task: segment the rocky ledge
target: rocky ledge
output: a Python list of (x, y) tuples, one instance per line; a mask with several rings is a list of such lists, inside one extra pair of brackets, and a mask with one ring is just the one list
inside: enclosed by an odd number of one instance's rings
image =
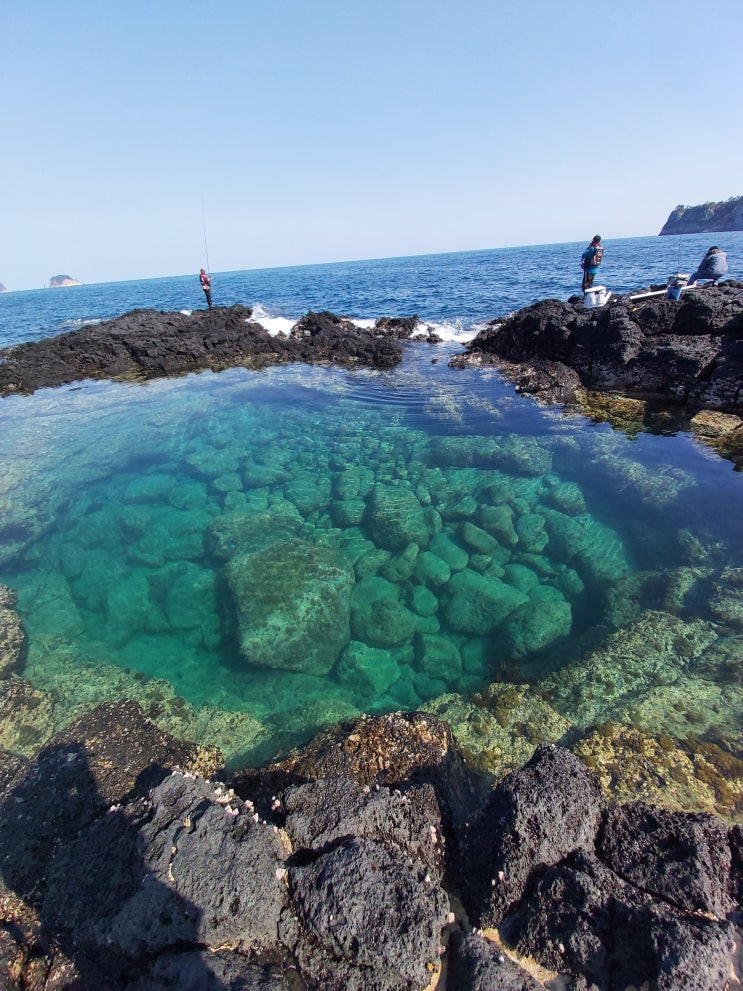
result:
[[(679, 302), (664, 300), (662, 285), (611, 298), (602, 308), (586, 308), (581, 298), (541, 301), (491, 323), (468, 345), (465, 353), (452, 357), (450, 364), (456, 367), (497, 366), (521, 392), (552, 402), (577, 402), (590, 414), (606, 419), (635, 421), (637, 428), (690, 429), (715, 440), (713, 444), (724, 456), (743, 457), (743, 434), (743, 283), (730, 280), (720, 285), (688, 289)], [(612, 414), (610, 396), (616, 408)]]
[(231, 989), (354, 991), (537, 991), (614, 991), (644, 987), (664, 991), (717, 991), (738, 987), (739, 910), (743, 877), (743, 832), (707, 814), (673, 812), (639, 802), (609, 807), (586, 767), (567, 748), (541, 744), (529, 762), (491, 788), (467, 771), (447, 724), (427, 712), (364, 717), (333, 729), (275, 764), (220, 780), (218, 755), (168, 737), (147, 720), (137, 704), (128, 701), (100, 705), (44, 746), (34, 763), (0, 750), (0, 968), (0, 986), (51, 991), (64, 988), (145, 991)]
[(379, 319), (372, 330), (361, 329), (350, 321), (330, 313), (308, 313), (292, 329), (289, 335), (271, 335), (258, 323), (252, 320), (252, 309), (237, 305), (187, 313), (136, 310), (98, 325), (89, 325), (57, 337), (19, 345), (0, 352), (0, 395), (32, 392), (39, 388), (57, 386), (87, 378), (158, 377), (200, 370), (284, 362), (321, 362), (389, 368), (401, 361), (402, 349), (396, 338), (411, 338), (417, 326), (417, 317)]

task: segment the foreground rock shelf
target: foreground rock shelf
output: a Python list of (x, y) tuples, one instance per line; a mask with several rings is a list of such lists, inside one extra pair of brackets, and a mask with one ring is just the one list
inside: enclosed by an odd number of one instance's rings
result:
[(543, 988), (601, 991), (648, 987), (663, 991), (710, 991), (736, 987), (743, 834), (711, 815), (672, 812), (636, 801), (610, 808), (583, 763), (561, 746), (541, 745), (528, 763), (493, 788), (467, 771), (447, 725), (428, 712), (364, 717), (322, 734), (303, 749), (272, 765), (220, 780), (218, 753), (178, 741), (156, 728), (133, 701), (102, 704), (49, 742), (34, 762), (0, 751), (0, 962), (8, 987), (40, 989), (233, 989), (355, 991), (443, 988), (453, 991), (526, 991)]

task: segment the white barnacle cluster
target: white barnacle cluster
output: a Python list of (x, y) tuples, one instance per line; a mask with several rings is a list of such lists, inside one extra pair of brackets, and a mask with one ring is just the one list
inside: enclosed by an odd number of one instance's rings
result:
[(225, 789), (221, 786), (217, 786), (214, 790), (214, 799), (216, 803), (222, 805), (226, 814), (234, 816), (238, 815), (240, 811), (239, 804), (239, 799), (235, 794), (234, 789)]
[(429, 832), (431, 843), (435, 846), (438, 842), (438, 837), (437, 830), (435, 825), (429, 825)]

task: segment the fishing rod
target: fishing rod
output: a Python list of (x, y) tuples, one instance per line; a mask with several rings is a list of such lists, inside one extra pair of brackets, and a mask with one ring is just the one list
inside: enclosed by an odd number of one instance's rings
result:
[(205, 211), (204, 206), (202, 201), (202, 224), (204, 240), (204, 244), (206, 261), (206, 270), (209, 274), (211, 271), (209, 260), (208, 248), (206, 231), (205, 218)]

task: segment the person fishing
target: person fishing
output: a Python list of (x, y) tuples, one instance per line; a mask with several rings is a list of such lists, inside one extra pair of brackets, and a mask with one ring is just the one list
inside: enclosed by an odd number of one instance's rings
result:
[(208, 308), (212, 309), (211, 288), (211, 276), (207, 275), (205, 269), (201, 267), (200, 274), (200, 283), (201, 287), (204, 292)]
[(604, 249), (601, 243), (601, 236), (595, 235), (587, 248), (581, 255), (581, 267), (583, 270), (582, 289), (583, 293), (592, 288), (597, 270), (602, 261)]
[(726, 253), (716, 246), (713, 246), (708, 249), (697, 270), (690, 278), (687, 284), (689, 286), (693, 285), (700, 279), (711, 280), (713, 285), (716, 285), (719, 279), (728, 273), (728, 266)]

